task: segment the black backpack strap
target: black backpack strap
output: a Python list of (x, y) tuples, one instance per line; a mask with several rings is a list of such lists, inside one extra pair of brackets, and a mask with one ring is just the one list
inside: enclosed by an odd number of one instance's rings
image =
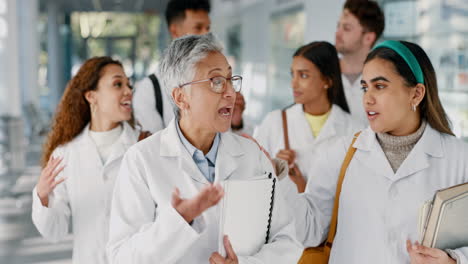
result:
[(152, 81), (155, 94), (155, 105), (157, 110), (160, 115), (162, 120), (164, 120), (163, 111), (163, 106), (162, 97), (161, 88), (158, 81), (157, 76), (156, 78), (155, 74), (150, 74), (152, 75), (149, 75), (150, 80)]

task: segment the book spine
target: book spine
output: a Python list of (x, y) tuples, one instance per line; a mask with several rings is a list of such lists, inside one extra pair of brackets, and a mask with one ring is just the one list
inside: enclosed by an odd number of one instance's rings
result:
[[(276, 182), (276, 178), (273, 178), (272, 192), (271, 197), (270, 205), (268, 222), (266, 236), (265, 244), (267, 244), (269, 240), (271, 225), (272, 216), (274, 203), (275, 189)], [(271, 173), (270, 176), (271, 178)]]

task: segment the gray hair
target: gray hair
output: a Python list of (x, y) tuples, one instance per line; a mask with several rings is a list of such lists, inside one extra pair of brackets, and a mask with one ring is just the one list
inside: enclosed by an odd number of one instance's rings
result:
[[(172, 103), (174, 103), (174, 99), (172, 97), (172, 90), (183, 84), (193, 81), (196, 73), (196, 64), (206, 57), (210, 52), (218, 52), (222, 53), (223, 49), (222, 45), (212, 33), (209, 33), (205, 35), (189, 35), (173, 40), (162, 56), (159, 66), (159, 77), (162, 82), (162, 86), (167, 95), (171, 98)], [(175, 109), (178, 110), (174, 105)]]

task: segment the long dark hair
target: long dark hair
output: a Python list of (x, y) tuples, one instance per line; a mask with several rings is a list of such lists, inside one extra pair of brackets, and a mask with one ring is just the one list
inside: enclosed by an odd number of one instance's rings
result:
[(312, 42), (299, 48), (294, 54), (293, 57), (300, 56), (312, 62), (319, 70), (323, 76), (331, 81), (331, 87), (327, 89), (327, 96), (330, 103), (338, 105), (345, 111), (349, 113), (350, 111), (345, 96), (342, 81), (338, 55), (335, 47), (330, 43), (323, 41), (316, 42)]
[[(43, 168), (46, 166), (49, 159), (56, 147), (67, 143), (74, 139), (85, 127), (91, 121), (91, 113), (89, 104), (85, 97), (86, 91), (96, 90), (99, 81), (102, 76), (102, 71), (105, 66), (112, 64), (122, 66), (121, 62), (108, 57), (94, 57), (84, 62), (75, 76), (69, 82), (62, 97), (53, 120), (52, 130), (49, 133), (43, 150), (41, 163)], [(130, 122), (133, 126), (132, 120)]]
[[(422, 70), (426, 89), (425, 95), (419, 106), (420, 108), (421, 118), (427, 120), (430, 126), (440, 132), (445, 134), (454, 135), (450, 127), (450, 122), (439, 98), (436, 74), (429, 58), (423, 49), (416, 44), (404, 41), (399, 41), (411, 51), (417, 60)], [(370, 61), (375, 58), (379, 58), (391, 62), (394, 66), (397, 72), (404, 80), (407, 87), (415, 87), (418, 83), (416, 78), (408, 65), (401, 56), (391, 49), (386, 47), (379, 47), (370, 52), (367, 57), (365, 63)]]

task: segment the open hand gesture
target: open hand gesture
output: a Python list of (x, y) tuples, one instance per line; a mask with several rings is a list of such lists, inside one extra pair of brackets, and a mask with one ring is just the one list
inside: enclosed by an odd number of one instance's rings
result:
[(178, 188), (175, 189), (172, 195), (172, 205), (181, 216), (189, 223), (193, 221), (197, 216), (201, 215), (204, 211), (218, 203), (224, 195), (224, 191), (221, 185), (217, 184), (210, 184), (201, 189), (199, 193), (194, 197), (190, 199), (185, 199), (180, 197), (180, 192)]
[(48, 197), (50, 193), (54, 190), (57, 185), (63, 182), (65, 178), (56, 179), (57, 175), (61, 173), (65, 166), (62, 166), (59, 168), (60, 163), (62, 162), (63, 158), (55, 158), (51, 156), (45, 168), (41, 172), (38, 183), (36, 188), (38, 197), (39, 197), (43, 206), (48, 206)]

